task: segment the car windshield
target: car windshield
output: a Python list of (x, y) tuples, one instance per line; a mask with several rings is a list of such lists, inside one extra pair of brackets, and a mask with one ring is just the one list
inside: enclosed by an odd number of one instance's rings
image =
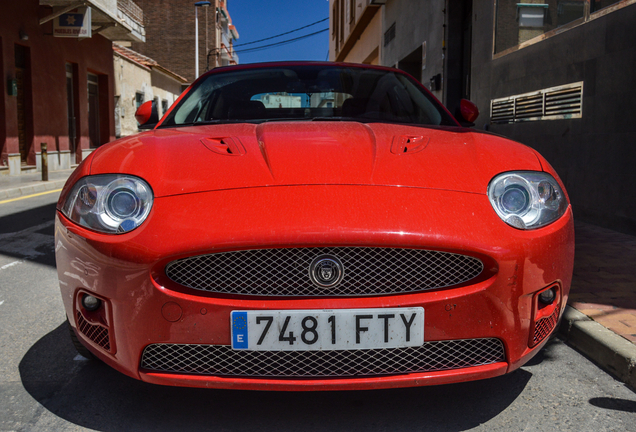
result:
[(339, 120), (369, 122), (405, 123), (423, 125), (457, 125), (435, 99), (429, 95), (412, 79), (397, 71), (335, 65), (287, 65), (283, 66), (221, 71), (209, 75), (197, 83), (169, 114), (160, 127), (217, 123), (310, 120)]

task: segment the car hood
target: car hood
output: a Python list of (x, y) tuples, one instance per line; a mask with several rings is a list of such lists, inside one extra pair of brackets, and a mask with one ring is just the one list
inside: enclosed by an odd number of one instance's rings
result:
[(354, 122), (274, 122), (257, 124), (234, 124), (158, 129), (115, 141), (100, 148), (92, 157), (90, 174), (125, 173), (141, 177), (150, 183), (156, 197), (226, 189), (274, 186), (310, 185), (375, 185), (442, 189), (484, 194), (490, 180), (498, 173), (514, 170), (542, 170), (541, 162), (530, 148), (503, 138), (469, 129), (420, 127), (378, 123), (366, 124)]

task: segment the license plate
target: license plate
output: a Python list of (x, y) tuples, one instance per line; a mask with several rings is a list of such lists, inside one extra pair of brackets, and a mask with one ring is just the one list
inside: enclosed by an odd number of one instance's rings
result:
[(408, 308), (343, 309), (333, 310), (290, 310), (268, 311), (231, 311), (232, 348), (236, 350), (275, 350), (290, 351), (313, 350), (343, 350), (392, 348), (424, 345), (424, 309), (420, 307)]

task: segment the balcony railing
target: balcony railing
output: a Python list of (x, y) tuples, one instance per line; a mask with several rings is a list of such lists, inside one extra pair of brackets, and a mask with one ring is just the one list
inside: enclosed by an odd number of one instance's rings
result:
[(129, 16), (143, 26), (143, 10), (136, 4), (131, 0), (117, 0), (117, 7)]

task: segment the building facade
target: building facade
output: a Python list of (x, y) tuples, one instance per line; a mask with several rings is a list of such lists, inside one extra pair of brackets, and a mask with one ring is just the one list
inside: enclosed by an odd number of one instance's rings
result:
[(468, 0), (433, 0), (425, 2), (402, 0), (330, 0), (330, 59), (371, 63), (365, 56), (377, 49), (380, 64), (405, 70), (425, 85), (454, 113), (462, 97), (477, 103), (481, 113), (475, 127), (509, 137), (535, 148), (550, 161), (565, 183), (577, 218), (626, 233), (636, 234), (636, 201), (627, 198), (636, 187), (636, 171), (632, 168), (636, 161), (636, 132), (625, 116), (636, 97), (636, 38), (632, 36), (636, 15), (636, 0), (531, 0), (521, 3), (509, 0), (478, 1)]
[[(78, 3), (70, 0), (24, 0), (2, 2), (0, 6), (0, 69), (3, 77), (0, 98), (0, 174), (16, 175), (37, 170), (40, 164), (41, 144), (46, 144), (48, 152), (48, 165), (51, 170), (70, 168), (79, 162), (96, 147), (115, 139), (114, 111), (114, 88), (112, 40), (144, 41), (144, 30), (140, 19), (141, 10), (128, 0), (87, 0), (82, 2), (91, 9), (89, 14), (75, 9)], [(56, 37), (62, 17), (66, 17), (71, 28), (63, 29), (72, 33), (75, 19), (91, 23), (90, 37)]]
[[(147, 37), (146, 43), (132, 43), (132, 49), (155, 60), (164, 67), (187, 79), (189, 83), (193, 82), (197, 74), (195, 67), (195, 26), (198, 30), (199, 75), (215, 67), (239, 63), (238, 56), (233, 49), (233, 41), (240, 36), (232, 22), (227, 5), (227, 0), (210, 0), (210, 6), (195, 7), (195, 1), (185, 0), (135, 0), (144, 11), (144, 24)], [(198, 25), (194, 22), (197, 17)]]
[(188, 80), (163, 67), (153, 60), (119, 44), (113, 43), (115, 90), (115, 134), (117, 138), (138, 133), (138, 124), (134, 115), (138, 107), (143, 103), (150, 100), (154, 100), (158, 109), (160, 118), (167, 111), (172, 104), (180, 95), (182, 86)]

